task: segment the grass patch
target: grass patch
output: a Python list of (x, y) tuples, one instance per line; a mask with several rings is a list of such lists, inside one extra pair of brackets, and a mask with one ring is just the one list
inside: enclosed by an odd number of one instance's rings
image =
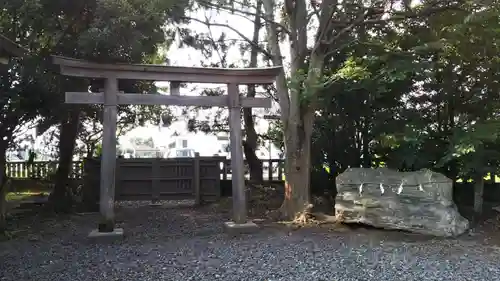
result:
[(49, 192), (29, 191), (25, 191), (27, 192), (11, 192), (7, 193), (6, 197), (6, 201), (20, 201), (26, 199), (33, 196), (42, 195), (46, 196), (49, 195)]

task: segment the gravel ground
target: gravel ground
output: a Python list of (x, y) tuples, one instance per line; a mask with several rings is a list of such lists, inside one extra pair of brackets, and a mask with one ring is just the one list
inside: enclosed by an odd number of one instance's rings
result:
[(96, 214), (79, 215), (45, 221), (37, 220), (31, 224), (30, 228), (18, 233), (18, 238), (0, 244), (0, 280), (48, 280), (52, 281), (109, 280), (133, 281), (138, 280), (268, 280), (305, 281), (324, 280), (333, 281), (366, 280), (386, 281), (395, 280), (437, 280), (441, 281), (496, 280), (500, 278), (500, 249), (467, 236), (459, 239), (432, 239), (414, 235), (367, 230), (329, 231), (325, 229), (302, 229), (293, 231), (279, 227), (265, 227), (255, 234), (232, 238), (225, 235), (222, 230), (222, 221), (227, 220), (227, 214), (218, 214), (186, 207), (153, 207), (128, 204), (118, 207), (117, 216), (118, 222), (126, 231), (125, 241), (103, 244), (94, 244), (85, 237), (96, 224)]

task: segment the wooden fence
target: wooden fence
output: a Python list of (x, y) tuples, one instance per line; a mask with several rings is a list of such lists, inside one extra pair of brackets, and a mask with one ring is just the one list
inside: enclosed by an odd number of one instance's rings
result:
[[(8, 162), (6, 166), (6, 173), (9, 178), (22, 180), (25, 179), (47, 179), (54, 174), (59, 163), (55, 161), (37, 161), (32, 163), (22, 162)], [(284, 172), (284, 160), (280, 159), (264, 159), (266, 160), (261, 160), (263, 168), (263, 176), (265, 181), (282, 181)], [(231, 160), (219, 157), (215, 157), (219, 159), (219, 172), (221, 180), (227, 180), (231, 179)], [(83, 179), (84, 171), (84, 161), (73, 161), (71, 169), (70, 178), (75, 179)], [(149, 158), (141, 158), (139, 159), (147, 161), (152, 160)], [(174, 158), (175, 162), (184, 158)]]
[[(470, 182), (464, 183), (454, 183), (453, 195), (455, 203), (462, 205), (472, 206), (474, 202), (474, 183)], [(483, 194), (483, 198), (484, 202), (489, 203), (500, 203), (500, 183), (490, 182), (485, 181), (484, 186)]]
[[(117, 178), (117, 186), (123, 186), (125, 192), (118, 195), (118, 198), (135, 197), (141, 197), (149, 198), (150, 195), (133, 194), (138, 189), (150, 190), (157, 196), (159, 190), (160, 196), (173, 198), (168, 192), (175, 192), (184, 197), (194, 194), (192, 181), (190, 181), (195, 175), (187, 170), (194, 171), (192, 165), (193, 158), (162, 159), (154, 159), (142, 158), (140, 159), (117, 159), (123, 167)], [(14, 180), (13, 191), (43, 190), (47, 187), (38, 179), (47, 179), (50, 183), (50, 177), (56, 170), (58, 162), (35, 162), (31, 163), (21, 162), (9, 162), (6, 166), (7, 175)], [(210, 171), (206, 181), (213, 182), (218, 178), (220, 187), (218, 191), (211, 190), (212, 186), (205, 190), (213, 195), (204, 195), (209, 201), (211, 196), (217, 196), (217, 192), (222, 196), (231, 196), (231, 179), (230, 159), (214, 157), (208, 157), (204, 159), (215, 159), (208, 162), (200, 162), (203, 168), (200, 169), (203, 177)], [(278, 183), (283, 181), (283, 160), (273, 159), (271, 160), (261, 160), (263, 164), (264, 180)], [(468, 205), (473, 204), (474, 192), (473, 183), (462, 183), (456, 182), (454, 186), (454, 198), (457, 203)], [(500, 202), (500, 183), (485, 181), (484, 192), (484, 202)], [(84, 161), (76, 161), (72, 163), (71, 177), (75, 184), (85, 183)], [(98, 176), (86, 183), (87, 188), (98, 192), (99, 183)], [(99, 174), (99, 161), (92, 160), (85, 168), (94, 170), (91, 174)], [(165, 192), (157, 188), (158, 183), (161, 187), (165, 184), (169, 185)], [(163, 175), (159, 177), (152, 176), (158, 168)], [(202, 178), (200, 186), (213, 184), (211, 183), (204, 183)], [(177, 168), (172, 168), (175, 161), (179, 163)]]
[[(149, 159), (145, 158), (127, 159), (117, 159), (115, 177), (115, 200), (120, 201), (134, 201), (149, 200), (153, 201), (162, 200), (173, 200), (194, 199), (198, 202), (209, 202), (217, 200), (220, 196), (220, 190), (219, 163), (224, 159), (219, 157), (196, 157), (194, 158), (164, 159)], [(98, 202), (100, 181), (100, 160), (96, 159), (89, 159), (85, 161), (84, 170), (84, 201), (89, 201)]]
[[(25, 162), (6, 162), (6, 174), (9, 178), (18, 179), (45, 179), (49, 178), (54, 174), (57, 169), (58, 165), (58, 161), (36, 161), (31, 163)], [(71, 167), (70, 178), (75, 179), (81, 179), (83, 175), (83, 161), (73, 161)]]

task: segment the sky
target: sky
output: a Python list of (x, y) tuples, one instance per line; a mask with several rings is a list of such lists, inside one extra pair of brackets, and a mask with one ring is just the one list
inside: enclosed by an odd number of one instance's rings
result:
[[(167, 146), (172, 140), (171, 135), (175, 132), (190, 139), (190, 146), (205, 148), (208, 146), (218, 146), (213, 140), (214, 136), (207, 136), (203, 133), (195, 134), (191, 134), (187, 132), (187, 121), (190, 117), (181, 115), (183, 108), (179, 107), (170, 107), (177, 117), (177, 121), (172, 124), (169, 128), (161, 128), (152, 125), (143, 127), (136, 128), (124, 135), (119, 137), (119, 143), (126, 143), (132, 138), (136, 137), (147, 138), (152, 137), (155, 142), (158, 146)], [(236, 29), (248, 38), (252, 38), (253, 26), (253, 22), (240, 16), (233, 15), (225, 12), (203, 11), (199, 11), (189, 16), (203, 21), (207, 18), (212, 19), (212, 22), (227, 24)], [(201, 62), (206, 60), (199, 51), (188, 48), (179, 48), (176, 43), (166, 52), (171, 65), (180, 66), (201, 66)], [(275, 102), (270, 110), (254, 109), (253, 113), (258, 116), (256, 119), (256, 128), (258, 133), (266, 133), (270, 122), (261, 118), (265, 115), (276, 115), (279, 107)], [(186, 88), (180, 90), (181, 95), (199, 95), (203, 88), (217, 87), (222, 85), (206, 84), (191, 84)], [(54, 151), (55, 147), (46, 146), (51, 143), (49, 135), (53, 133), (53, 129), (44, 135), (38, 136), (35, 142), (35, 147), (48, 151)], [(238, 34), (227, 28), (212, 26), (210, 30), (214, 38), (218, 38), (222, 32), (226, 33), (228, 39), (235, 39), (241, 41), (242, 39)], [(238, 48), (234, 47), (229, 50), (228, 59), (228, 63), (241, 62), (241, 55)], [(200, 32), (205, 32), (209, 30), (204, 24), (193, 21), (188, 25), (190, 29)], [(280, 45), (283, 56), (285, 56), (284, 66), (287, 70), (289, 59), (289, 50), (287, 42)], [(197, 117), (200, 119), (206, 119), (209, 115), (214, 113), (217, 109), (203, 111)], [(169, 87), (169, 82), (157, 82), (158, 87)], [(261, 32), (261, 36), (260, 40), (265, 41), (264, 32)], [(313, 44), (314, 36), (309, 36), (310, 41), (309, 44)], [(34, 131), (26, 130), (22, 130), (27, 134), (32, 134)], [(421, 1), (413, 0), (413, 5), (417, 4)], [(312, 20), (311, 27), (318, 25)], [(278, 148), (272, 148), (272, 152), (277, 152)], [(216, 60), (218, 56), (214, 56), (211, 60)]]
[[(136, 128), (120, 139), (125, 142), (128, 138), (149, 135), (160, 145), (167, 145), (170, 141), (170, 135), (175, 132), (188, 136), (192, 141), (194, 147), (202, 147), (208, 143), (210, 143), (212, 138), (200, 133), (195, 135), (187, 133), (186, 126), (187, 117), (180, 116), (179, 121), (175, 122), (170, 128), (164, 128), (160, 130), (156, 126)], [(229, 25), (248, 38), (252, 38), (253, 34), (253, 22), (241, 16), (233, 15), (226, 12), (206, 11), (199, 11), (188, 16), (204, 21), (208, 18), (212, 22), (220, 23)], [(180, 66), (201, 66), (201, 62), (206, 60), (199, 51), (187, 48), (178, 48), (175, 43), (167, 53), (171, 65)], [(278, 104), (274, 102), (271, 110), (254, 109), (253, 113), (258, 116), (255, 120), (257, 133), (266, 133), (270, 122), (261, 118), (265, 115), (276, 115), (279, 110)], [(210, 30), (214, 38), (218, 38), (222, 32), (226, 33), (228, 39), (243, 40), (238, 34), (228, 28), (212, 26)], [(192, 84), (187, 88), (181, 89), (181, 95), (198, 95), (204, 87), (216, 87), (221, 85), (207, 84)], [(238, 48), (234, 47), (229, 50), (228, 59), (228, 63), (236, 63), (241, 61), (241, 54)], [(287, 69), (289, 62), (289, 46), (288, 42), (283, 42), (280, 47), (284, 60), (284, 68)], [(199, 32), (207, 32), (208, 28), (204, 24), (192, 21), (188, 27)], [(314, 31), (318, 24), (314, 16), (309, 24), (310, 30)], [(312, 46), (315, 40), (315, 36), (308, 36), (308, 45)], [(204, 111), (198, 118), (203, 119), (210, 114), (210, 111)], [(156, 84), (161, 87), (168, 87), (169, 83), (159, 82)], [(411, 0), (411, 6), (417, 5), (422, 1), (418, 0)], [(265, 33), (263, 29), (260, 35), (261, 42), (265, 40)], [(270, 150), (277, 156), (278, 149), (274, 147)], [(177, 107), (174, 111), (181, 112), (182, 108)], [(213, 60), (218, 60), (217, 56), (214, 55)], [(250, 54), (246, 54), (246, 60)], [(279, 17), (279, 13), (275, 16)]]
[[(134, 129), (119, 139), (121, 143), (126, 143), (130, 138), (139, 137), (152, 137), (156, 144), (161, 145), (168, 145), (172, 140), (171, 135), (176, 132), (189, 138), (190, 144), (196, 150), (203, 150), (207, 143), (214, 144), (214, 136), (207, 136), (203, 133), (193, 134), (187, 132), (187, 123), (188, 117), (181, 115), (182, 107), (172, 106), (169, 108), (177, 113), (178, 121), (174, 122), (169, 128), (161, 128), (154, 126), (139, 127)], [(170, 65), (179, 66), (201, 66), (201, 62), (206, 60), (199, 51), (189, 48), (179, 48), (176, 43), (167, 51), (167, 56), (170, 61)], [(211, 18), (217, 18), (216, 23), (226, 23), (234, 26), (233, 22), (238, 22), (237, 30), (247, 37), (251, 38), (253, 34), (253, 23), (238, 16), (222, 13), (209, 12), (203, 11), (190, 15), (190, 16), (204, 21), (206, 17)], [(264, 115), (277, 113), (278, 106), (275, 102), (271, 110), (257, 109), (253, 109), (253, 113), (257, 115), (256, 122), (256, 127), (257, 133), (264, 134), (267, 130), (269, 125), (268, 121), (262, 118)], [(204, 88), (213, 88), (225, 85), (209, 84), (198, 84), (192, 83), (186, 88), (180, 88), (180, 95), (199, 95)], [(228, 39), (242, 40), (239, 35), (227, 28), (219, 27), (211, 27), (210, 30), (214, 38), (218, 38), (222, 32), (226, 33)], [(228, 63), (239, 62), (241, 58), (241, 54), (237, 47), (229, 49), (228, 59)], [(204, 24), (196, 22), (190, 22), (189, 28), (201, 32), (207, 32), (208, 28)], [(214, 108), (215, 109), (202, 111), (198, 118), (203, 120), (218, 109)], [(278, 157), (278, 149), (274, 147), (270, 149), (273, 157)], [(169, 82), (156, 82), (157, 86), (162, 87), (169, 87)], [(267, 146), (262, 149), (268, 152)], [(217, 56), (212, 59), (217, 61)]]
[[(172, 134), (175, 132), (189, 139), (189, 146), (198, 151), (203, 155), (211, 155), (219, 150), (221, 143), (217, 141), (215, 135), (207, 135), (203, 133), (198, 133), (194, 134), (187, 131), (187, 121), (190, 116), (182, 116), (183, 107), (170, 106), (169, 109), (173, 111), (177, 117), (177, 121), (167, 128), (151, 125), (136, 128), (124, 135), (118, 138), (120, 144), (127, 144), (131, 138), (147, 138), (152, 137), (157, 146), (166, 146), (173, 141)], [(226, 23), (234, 27), (245, 36), (251, 38), (253, 34), (253, 23), (250, 21), (241, 17), (222, 12), (222, 13), (210, 11), (201, 11), (189, 16), (203, 21), (207, 18), (216, 18), (218, 23)], [(178, 44), (174, 44), (166, 53), (171, 65), (178, 66), (202, 66), (201, 62), (206, 60), (199, 51), (189, 48), (179, 48)], [(276, 114), (278, 106), (275, 102), (270, 110), (262, 109), (253, 109), (253, 113), (258, 117), (255, 120), (257, 133), (262, 134), (266, 132), (270, 123), (261, 117), (270, 114)], [(52, 143), (50, 136), (54, 133), (54, 129), (51, 129), (43, 135), (35, 136), (34, 148), (48, 153), (53, 152), (57, 149), (49, 144)], [(184, 88), (180, 89), (180, 95), (199, 95), (204, 88), (213, 88), (226, 85), (208, 84), (197, 84), (193, 83)], [(228, 40), (232, 39), (241, 40), (240, 36), (229, 29), (221, 27), (211, 27), (210, 30), (214, 38), (218, 38), (225, 31)], [(236, 63), (241, 61), (241, 54), (238, 48), (234, 47), (229, 50), (228, 57), (228, 63)], [(208, 28), (204, 24), (195, 22), (190, 22), (189, 28), (198, 32), (207, 32)], [(206, 119), (218, 109), (214, 109), (201, 111), (197, 117), (200, 119)], [(264, 158), (269, 158), (269, 146), (267, 143), (257, 154)], [(278, 158), (279, 149), (273, 146), (271, 149), (271, 158)], [(23, 128), (21, 135), (35, 135), (34, 130)], [(169, 87), (169, 82), (156, 82), (158, 87)], [(32, 145), (25, 141), (22, 145), (27, 146)], [(238, 21), (237, 27), (233, 24)], [(179, 42), (179, 38), (176, 38), (177, 43)], [(218, 59), (214, 56), (213, 60)]]
[[(206, 11), (199, 11), (188, 16), (204, 21), (208, 18), (212, 22), (220, 23), (229, 25), (248, 38), (252, 38), (253, 34), (253, 22), (241, 16), (230, 14), (226, 12)], [(193, 49), (179, 48), (174, 44), (167, 54), (172, 65), (181, 66), (201, 66), (201, 61), (205, 60), (201, 53)], [(267, 131), (269, 125), (268, 121), (261, 118), (265, 115), (276, 115), (279, 110), (279, 105), (274, 102), (272, 107), (269, 111), (265, 110), (253, 109), (254, 114), (258, 116), (256, 119), (256, 128), (259, 134)], [(151, 134), (160, 140), (165, 137), (165, 132), (161, 132), (156, 128), (138, 128), (123, 137), (123, 139), (146, 134)], [(228, 39), (232, 39), (241, 40), (242, 38), (236, 33), (228, 28), (212, 26), (210, 30), (214, 38), (218, 38), (222, 32), (226, 33)], [(215, 87), (218, 85), (210, 84), (191, 84), (189, 88), (185, 89), (181, 89), (181, 95), (198, 95), (204, 87)], [(229, 50), (228, 58), (228, 63), (241, 62), (241, 54), (237, 47)], [(282, 54), (284, 57), (284, 66), (286, 70), (289, 63), (289, 46), (288, 42), (283, 42), (280, 46)], [(181, 133), (186, 132), (186, 120), (182, 118), (172, 126), (170, 134), (174, 131)], [(193, 21), (189, 24), (189, 28), (201, 32), (207, 32), (209, 29), (204, 24)], [(309, 23), (312, 31), (319, 24), (314, 16)], [(314, 36), (308, 36), (308, 45), (312, 46), (315, 40)], [(414, 6), (419, 4), (421, 0), (412, 0), (410, 5)], [(265, 40), (265, 33), (263, 29), (260, 35), (261, 42)], [(165, 87), (169, 83), (161, 82), (157, 82), (158, 86)], [(210, 113), (206, 111), (199, 117), (203, 119)], [(199, 142), (204, 142), (204, 137), (198, 137)], [(214, 56), (213, 60), (217, 60), (217, 56)], [(249, 58), (249, 54), (247, 54), (246, 60)], [(182, 108), (176, 108), (180, 112)], [(275, 16), (279, 17), (279, 13)]]

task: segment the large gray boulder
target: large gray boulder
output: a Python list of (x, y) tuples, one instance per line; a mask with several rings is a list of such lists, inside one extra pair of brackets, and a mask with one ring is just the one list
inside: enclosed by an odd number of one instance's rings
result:
[(337, 218), (346, 223), (360, 223), (386, 229), (396, 229), (419, 233), (447, 237), (460, 235), (469, 228), (469, 221), (460, 215), (453, 201), (453, 181), (441, 174), (426, 170), (414, 172), (399, 172), (385, 168), (370, 169), (360, 168), (352, 168), (339, 175), (336, 179), (337, 194), (335, 208)]

